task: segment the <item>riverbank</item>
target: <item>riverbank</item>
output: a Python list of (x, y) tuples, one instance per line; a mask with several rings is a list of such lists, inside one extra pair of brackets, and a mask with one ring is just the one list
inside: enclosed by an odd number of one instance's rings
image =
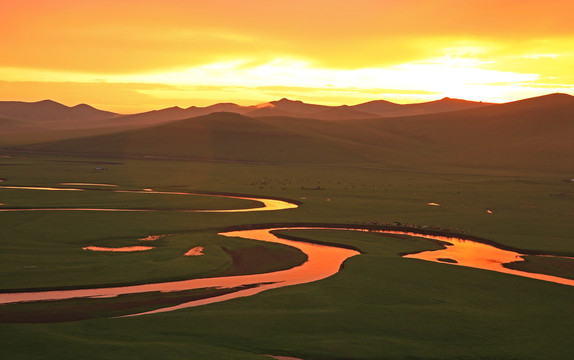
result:
[[(2, 242), (0, 283), (6, 288), (124, 283), (141, 283), (213, 275), (230, 267), (232, 257), (223, 250), (256, 246), (248, 240), (218, 236), (217, 232), (234, 225), (283, 223), (366, 224), (371, 222), (431, 225), (454, 229), (515, 248), (551, 253), (569, 253), (572, 249), (572, 197), (550, 195), (573, 192), (572, 184), (551, 176), (516, 177), (476, 176), (445, 174), (386, 172), (373, 169), (338, 169), (287, 166), (126, 160), (121, 164), (104, 165), (105, 171), (93, 170), (96, 165), (72, 158), (36, 158), (28, 156), (2, 160), (12, 165), (0, 167), (7, 182), (49, 187), (64, 182), (121, 184), (134, 189), (151, 188), (169, 191), (203, 190), (297, 199), (303, 203), (297, 210), (231, 214), (159, 212), (149, 213), (110, 213), (66, 212), (0, 213), (3, 223), (11, 226), (0, 228)], [(402, 258), (396, 254), (441, 248), (439, 244), (418, 238), (362, 232), (312, 230), (293, 231), (288, 235), (359, 248), (363, 254), (346, 260), (344, 270), (322, 281), (263, 292), (258, 295), (215, 304), (140, 317), (89, 320), (51, 324), (0, 324), (3, 353), (14, 358), (39, 358), (46, 357), (98, 359), (112, 356), (117, 359), (163, 358), (167, 354), (173, 359), (203, 358), (216, 359), (268, 359), (262, 354), (279, 354), (303, 359), (358, 358), (425, 358), (458, 359), (466, 357), (496, 358), (505, 353), (511, 358), (558, 359), (574, 356), (568, 337), (554, 334), (570, 334), (571, 312), (572, 287), (470, 268)], [(151, 234), (176, 234), (159, 242), (155, 251), (136, 254), (86, 253), (81, 246), (128, 246)], [(205, 256), (183, 257), (184, 253), (197, 246), (204, 247)], [(24, 199), (19, 192), (20, 201), (61, 201), (61, 196)], [(136, 198), (121, 198), (123, 208), (135, 205)], [(215, 208), (230, 200), (212, 198), (209, 203)], [(99, 191), (92, 200), (100, 201)], [(305, 190), (320, 186), (323, 190)], [(428, 206), (429, 201), (442, 206)]]

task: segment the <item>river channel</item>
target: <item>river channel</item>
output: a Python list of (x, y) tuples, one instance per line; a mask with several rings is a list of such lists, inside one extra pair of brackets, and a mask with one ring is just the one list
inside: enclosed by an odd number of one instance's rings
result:
[[(403, 255), (404, 258), (438, 262), (445, 264), (482, 269), (547, 281), (574, 287), (574, 280), (505, 268), (504, 264), (523, 260), (524, 254), (499, 248), (493, 245), (454, 236), (441, 236), (414, 230), (401, 230), (355, 226), (347, 227), (340, 225), (336, 227), (322, 226), (276, 226), (221, 232), (220, 235), (281, 244), (297, 248), (307, 255), (308, 260), (301, 265), (285, 270), (259, 274), (195, 279), (138, 285), (84, 289), (0, 293), (0, 304), (66, 300), (77, 298), (104, 298), (130, 294), (158, 292), (177, 292), (198, 289), (239, 289), (233, 292), (140, 313), (126, 315), (133, 316), (170, 311), (254, 295), (266, 290), (312, 282), (327, 278), (340, 271), (344, 262), (351, 257), (360, 255), (359, 251), (334, 245), (318, 244), (304, 241), (290, 240), (276, 235), (276, 232), (292, 230), (308, 230), (315, 229), (345, 231), (357, 231), (420, 237), (433, 241), (438, 241), (445, 245), (443, 249)], [(186, 212), (235, 212), (280, 210), (297, 208), (297, 204), (281, 200), (244, 196), (154, 191), (150, 189), (143, 190), (110, 190), (116, 192), (133, 192), (145, 194), (197, 195), (223, 197), (256, 201), (263, 205), (259, 207), (230, 210), (176, 210)], [(0, 211), (63, 211), (155, 211), (132, 209), (48, 208), (11, 209), (6, 207)], [(51, 191), (89, 191), (88, 189), (72, 188), (51, 188), (3, 186), (4, 189), (40, 190)]]

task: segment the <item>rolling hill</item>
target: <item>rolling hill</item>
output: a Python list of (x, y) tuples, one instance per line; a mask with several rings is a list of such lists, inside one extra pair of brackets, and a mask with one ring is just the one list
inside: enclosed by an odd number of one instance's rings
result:
[(83, 123), (112, 118), (118, 115), (112, 112), (104, 111), (97, 109), (85, 104), (81, 104), (71, 107), (49, 100), (45, 100), (37, 102), (0, 101), (0, 117), (39, 124), (44, 127), (61, 128), (75, 128), (84, 127)]
[(289, 163), (293, 162), (314, 163), (346, 162), (363, 161), (370, 155), (376, 154), (377, 147), (345, 139), (347, 125), (333, 124), (314, 119), (284, 118), (255, 118), (227, 112), (221, 112), (159, 125), (106, 135), (96, 136), (23, 146), (17, 148), (22, 149), (55, 152), (63, 152), (120, 155), (157, 156), (211, 160)]
[(14, 133), (26, 132), (37, 131), (44, 131), (47, 129), (37, 124), (24, 121), (16, 120), (5, 118), (0, 117), (0, 140), (2, 136), (10, 135)]
[(574, 174), (574, 97), (562, 93), (544, 96), (503, 104), (486, 106), (450, 112), (388, 118), (376, 118), (330, 121), (308, 118), (278, 116), (254, 117), (227, 112), (222, 112), (131, 130), (102, 135), (22, 146), (17, 149), (60, 152), (119, 155), (154, 156), (232, 161), (311, 164), (355, 164), (430, 171), (441, 171), (445, 169), (456, 169), (473, 172), (477, 169), (487, 169), (503, 173), (510, 169), (524, 171), (567, 174)]
[(440, 100), (428, 102), (411, 104), (398, 104), (383, 100), (378, 100), (351, 106), (344, 105), (340, 106), (330, 106), (310, 104), (299, 101), (295, 101), (284, 98), (283, 99), (265, 104), (261, 104), (258, 109), (253, 110), (243, 113), (249, 116), (283, 116), (309, 118), (310, 117), (325, 120), (347, 120), (386, 117), (393, 117), (435, 113), (454, 111), (487, 106), (493, 104), (446, 98)]
[(422, 158), (426, 158), (429, 164), (454, 165), (459, 167), (508, 168), (536, 169), (547, 171), (562, 171), (574, 173), (574, 144), (571, 139), (574, 139), (574, 97), (566, 94), (553, 94), (544, 96), (497, 105), (445, 113), (419, 115), (410, 117), (356, 120), (355, 125), (392, 133), (401, 136), (407, 137), (417, 142)]
[(187, 108), (173, 107), (136, 114), (127, 115), (100, 123), (100, 125), (113, 126), (111, 125), (122, 126), (130, 126), (153, 125), (205, 115), (217, 112), (231, 112), (239, 114), (243, 114), (257, 108), (254, 106), (249, 106), (245, 107), (231, 103), (220, 103), (205, 107), (200, 107), (192, 106)]
[[(251, 106), (242, 106), (232, 103), (219, 103), (204, 107), (191, 106), (187, 108), (174, 107), (127, 115), (122, 115), (111, 112), (99, 110), (85, 104), (78, 105), (71, 107), (49, 100), (34, 102), (0, 101), (0, 117), (20, 121), (34, 123), (46, 130), (115, 128), (119, 130), (124, 130), (160, 124), (209, 114), (217, 112), (231, 112), (252, 117), (271, 116), (310, 118), (325, 120), (348, 120), (419, 114), (451, 111), (474, 107), (485, 106), (486, 104), (461, 100), (445, 99), (426, 103), (401, 105), (382, 100), (351, 106), (329, 106), (312, 104), (285, 99)], [(27, 132), (26, 128), (22, 127), (21, 133)]]

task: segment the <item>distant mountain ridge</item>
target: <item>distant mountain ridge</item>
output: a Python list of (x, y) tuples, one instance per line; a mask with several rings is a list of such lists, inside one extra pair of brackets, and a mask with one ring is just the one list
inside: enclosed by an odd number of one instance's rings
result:
[(421, 114), (453, 111), (485, 106), (492, 105), (491, 103), (476, 102), (456, 99), (444, 98), (440, 100), (422, 103), (406, 104), (398, 104), (383, 100), (377, 100), (350, 106), (349, 105), (333, 106), (310, 104), (300, 101), (296, 101), (283, 98), (283, 99), (265, 104), (259, 108), (251, 111), (243, 113), (249, 116), (285, 116), (309, 118), (313, 118), (327, 120), (349, 120), (354, 119), (407, 116)]
[(334, 106), (311, 104), (285, 98), (280, 100), (249, 106), (242, 106), (231, 103), (220, 103), (204, 107), (193, 106), (186, 108), (174, 107), (118, 117), (112, 121), (107, 121), (105, 125), (157, 124), (199, 116), (222, 111), (240, 114), (252, 117), (271, 116), (302, 118), (309, 118), (325, 120), (350, 120), (370, 118), (405, 116), (428, 113), (445, 112), (492, 105), (491, 103), (486, 103), (452, 99), (447, 98), (440, 100), (425, 103), (409, 104), (397, 104), (383, 100), (378, 100), (351, 106), (346, 105)]
[(446, 112), (388, 118), (384, 117), (326, 121), (309, 117), (251, 116), (230, 112), (219, 112), (115, 133), (14, 147), (13, 149), (122, 156), (157, 156), (189, 159), (297, 164), (372, 164), (384, 167), (418, 169), (429, 171), (446, 168), (469, 169), (487, 168), (502, 172), (511, 169), (546, 173), (574, 174), (574, 145), (574, 97), (566, 94), (553, 94), (507, 103)]
[(445, 98), (441, 100), (414, 104), (397, 104), (383, 100), (377, 100), (350, 106), (346, 105), (334, 106), (311, 104), (284, 98), (280, 100), (249, 106), (243, 106), (232, 103), (220, 103), (204, 107), (191, 106), (187, 108), (173, 107), (134, 114), (126, 115), (100, 110), (85, 104), (69, 107), (51, 100), (45, 100), (36, 102), (0, 101), (0, 117), (19, 121), (32, 122), (36, 124), (42, 123), (42, 126), (67, 129), (73, 129), (120, 126), (131, 127), (142, 125), (152, 125), (225, 111), (254, 117), (261, 116), (286, 116), (298, 118), (311, 118), (325, 120), (350, 120), (372, 118), (404, 116), (429, 113), (445, 112), (487, 106), (492, 104)]
[(62, 123), (62, 125), (67, 122), (81, 122), (101, 120), (115, 117), (119, 115), (112, 112), (100, 110), (86, 104), (81, 104), (71, 107), (66, 106), (51, 100), (44, 100), (36, 102), (6, 101), (0, 101), (0, 117), (23, 121), (31, 122), (36, 124), (47, 123)]

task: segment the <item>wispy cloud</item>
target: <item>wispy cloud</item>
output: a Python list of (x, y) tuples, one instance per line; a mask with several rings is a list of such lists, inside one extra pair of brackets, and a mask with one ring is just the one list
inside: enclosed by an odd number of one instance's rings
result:
[[(238, 93), (231, 89), (246, 88), (240, 99), (266, 95), (262, 87), (283, 86), (300, 90), (293, 95), (326, 101), (355, 101), (357, 94), (373, 94), (402, 96), (402, 100), (414, 100), (415, 91), (420, 91), (418, 100), (424, 100), (428, 92), (449, 96), (491, 100), (495, 93), (501, 101), (533, 93), (535, 87), (520, 88), (521, 84), (554, 84), (566, 87), (574, 82), (574, 29), (571, 25), (572, 2), (564, 0), (543, 1), (485, 0), (478, 1), (434, 0), (359, 0), (351, 2), (340, 0), (316, 0), (294, 5), (292, 1), (243, 0), (201, 1), (163, 0), (122, 1), (24, 0), (0, 2), (0, 32), (5, 50), (0, 58), (0, 80), (17, 82), (101, 84), (158, 84), (173, 86), (216, 86), (220, 92), (209, 91), (212, 96)], [(156, 99), (184, 94), (180, 89), (138, 89), (141, 98)], [(15, 96), (18, 91), (6, 89), (5, 96)], [(198, 99), (204, 99), (201, 94), (187, 91)], [(40, 87), (47, 90), (46, 98), (57, 92)], [(119, 96), (109, 102), (126, 100)]]

